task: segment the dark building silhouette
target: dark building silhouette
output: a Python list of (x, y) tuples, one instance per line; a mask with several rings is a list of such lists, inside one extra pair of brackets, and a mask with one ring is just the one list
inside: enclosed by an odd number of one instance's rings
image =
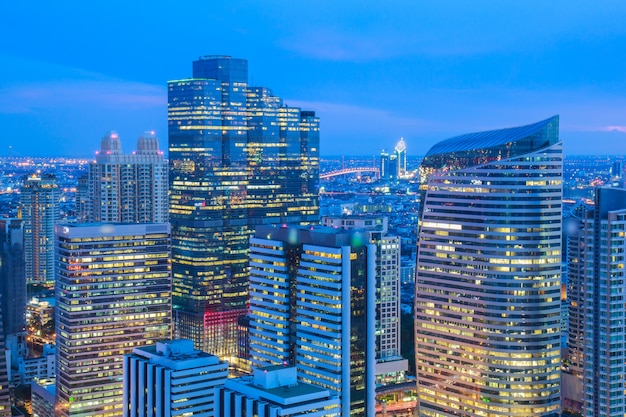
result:
[(26, 294), (26, 282), (24, 252), (24, 238), (23, 223), (21, 219), (0, 219), (0, 288), (5, 304), (3, 314), (3, 322), (5, 338), (9, 335), (20, 333), (24, 330), (25, 324), (25, 313), (27, 297)]

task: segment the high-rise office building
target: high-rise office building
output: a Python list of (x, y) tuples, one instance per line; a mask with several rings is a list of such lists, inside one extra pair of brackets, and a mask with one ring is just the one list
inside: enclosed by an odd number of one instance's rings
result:
[(191, 340), (162, 340), (153, 345), (135, 348), (132, 353), (124, 357), (124, 417), (146, 417), (150, 416), (179, 417), (191, 416), (222, 417), (215, 413), (215, 401), (214, 396), (215, 388), (223, 385), (228, 376), (228, 363), (220, 361), (218, 357), (195, 349)]
[(23, 332), (26, 324), (26, 282), (24, 252), (24, 236), (23, 221), (20, 219), (0, 219), (0, 291), (5, 301), (5, 308), (3, 312), (3, 320), (5, 336), (10, 335), (14, 335)]
[(570, 314), (575, 325), (570, 330), (569, 348), (573, 375), (582, 380), (582, 409), (584, 417), (608, 417), (623, 416), (626, 411), (626, 405), (624, 364), (626, 360), (624, 341), (626, 334), (626, 310), (624, 302), (624, 273), (626, 237), (626, 189), (601, 188), (596, 190), (595, 206), (583, 206), (578, 233), (572, 235), (569, 241), (571, 254), (569, 263), (571, 286), (581, 289), (571, 294)]
[(46, 175), (33, 175), (25, 177), (21, 191), (21, 207), (24, 223), (24, 245), (26, 268), (26, 278), (28, 284), (38, 284), (50, 287), (54, 285), (55, 274), (54, 265), (54, 226), (60, 219), (60, 211), (59, 207), (60, 192), (56, 177), (50, 173)]
[(377, 384), (386, 384), (400, 381), (404, 382), (405, 374), (408, 369), (408, 361), (400, 355), (400, 255), (401, 251), (400, 238), (388, 234), (388, 217), (373, 215), (344, 215), (335, 217), (331, 216), (323, 217), (321, 225), (348, 230), (360, 230), (368, 237), (368, 241), (376, 246), (376, 359), (377, 363), (376, 370)]
[(420, 416), (557, 416), (560, 408), (560, 356), (562, 145), (558, 138), (558, 116), (527, 126), (463, 135), (440, 142), (430, 149), (420, 166), (422, 201), (418, 246), (415, 307), (416, 357)]
[(257, 225), (284, 223), (314, 224), (319, 221), (319, 120), (313, 112), (287, 106), (267, 88), (248, 86), (247, 61), (223, 56), (203, 57), (193, 63), (193, 78), (168, 82), (170, 220), (172, 225), (173, 295), (176, 336), (194, 341), (196, 347), (224, 358), (234, 357), (237, 352), (237, 319), (246, 313), (248, 294), (248, 240)]
[(56, 286), (57, 379), (56, 404), (58, 416), (121, 416), (123, 404), (123, 357), (134, 349), (171, 337), (171, 252), (170, 227), (168, 223), (145, 223), (141, 224), (69, 224), (56, 226), (57, 282)]
[(11, 403), (9, 387), (9, 372), (5, 350), (5, 339), (3, 327), (3, 312), (5, 307), (5, 303), (1, 292), (0, 295), (0, 417), (12, 417), (11, 407)]
[(376, 248), (364, 233), (318, 226), (284, 226), (259, 226), (250, 241), (250, 355), (253, 368), (263, 368), (267, 366), (288, 364), (296, 366), (299, 381), (326, 389), (340, 398), (342, 416), (374, 416), (375, 380), (375, 348)]
[(79, 209), (79, 220), (89, 222), (155, 223), (168, 222), (168, 179), (167, 163), (164, 158), (163, 152), (159, 150), (158, 139), (153, 132), (146, 132), (137, 139), (137, 149), (131, 154), (123, 154), (120, 137), (116, 132), (110, 132), (101, 139), (101, 149), (97, 152), (95, 161), (90, 164), (86, 181), (83, 177), (79, 181), (79, 192), (77, 197)]

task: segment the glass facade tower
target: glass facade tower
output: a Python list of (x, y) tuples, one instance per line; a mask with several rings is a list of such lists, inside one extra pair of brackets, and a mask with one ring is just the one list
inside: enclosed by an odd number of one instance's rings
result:
[(560, 408), (560, 343), (562, 144), (558, 138), (558, 116), (528, 126), (464, 135), (444, 141), (431, 148), (420, 166), (422, 201), (420, 218), (415, 301), (416, 359), (420, 416), (557, 416)]
[(193, 340), (196, 347), (224, 358), (234, 357), (237, 352), (237, 319), (246, 313), (248, 294), (248, 240), (257, 225), (289, 222), (303, 224), (319, 222), (319, 121), (314, 113), (287, 106), (267, 88), (247, 86), (247, 61), (223, 56), (203, 57), (193, 63), (193, 78), (168, 82), (170, 220), (172, 225), (173, 297), (176, 336)]

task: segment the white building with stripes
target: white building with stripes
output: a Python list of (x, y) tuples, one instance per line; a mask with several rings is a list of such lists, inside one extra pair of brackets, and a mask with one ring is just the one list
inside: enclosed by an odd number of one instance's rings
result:
[(212, 417), (221, 415), (215, 413), (215, 388), (223, 385), (228, 377), (228, 363), (221, 360), (216, 356), (194, 349), (193, 341), (182, 339), (159, 342), (155, 344), (134, 349), (132, 354), (124, 356), (124, 417), (146, 417), (150, 416), (169, 417), (195, 416), (200, 417)]
[(365, 233), (318, 226), (260, 226), (250, 241), (250, 355), (253, 368), (263, 368), (274, 365), (291, 365), (296, 367), (298, 382), (313, 385), (329, 391), (331, 395), (340, 398), (341, 416), (373, 416), (375, 407), (375, 296), (376, 246), (370, 243)]
[(560, 326), (562, 195), (562, 145), (558, 137), (558, 116), (527, 126), (463, 135), (440, 142), (431, 148), (420, 166), (422, 201), (419, 231), (415, 300), (416, 356), (420, 416), (554, 417), (560, 413)]

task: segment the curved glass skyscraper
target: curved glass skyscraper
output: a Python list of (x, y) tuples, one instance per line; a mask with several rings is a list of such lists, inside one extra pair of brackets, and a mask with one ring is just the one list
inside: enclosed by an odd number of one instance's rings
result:
[(560, 355), (561, 200), (562, 196), (562, 144), (558, 138), (558, 116), (527, 126), (463, 135), (440, 142), (427, 153), (420, 167), (422, 198), (418, 247), (415, 309), (416, 347), (420, 416), (557, 416), (559, 411)]

